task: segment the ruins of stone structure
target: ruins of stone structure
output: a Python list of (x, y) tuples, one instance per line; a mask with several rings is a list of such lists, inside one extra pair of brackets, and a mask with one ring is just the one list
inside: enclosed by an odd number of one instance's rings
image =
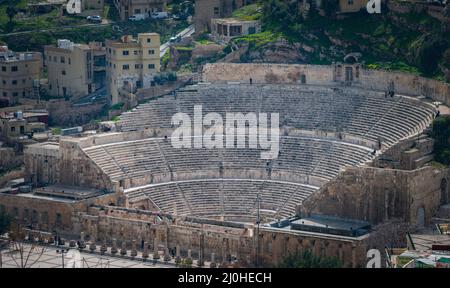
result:
[[(59, 142), (31, 145), (25, 150), (26, 180), (34, 186), (33, 193), (14, 193), (10, 190), (0, 193), (0, 204), (18, 219), (46, 231), (56, 231), (68, 237), (78, 238), (83, 231), (92, 245), (105, 243), (124, 255), (137, 255), (136, 250), (145, 251), (146, 258), (167, 259), (171, 250), (178, 254), (216, 263), (228, 263), (236, 259), (243, 265), (277, 263), (292, 253), (309, 250), (318, 255), (339, 258), (345, 267), (364, 266), (371, 226), (393, 218), (400, 218), (412, 225), (425, 225), (442, 203), (448, 201), (449, 169), (424, 166), (431, 159), (432, 141), (424, 134), (437, 113), (436, 101), (449, 104), (449, 87), (436, 81), (403, 74), (364, 70), (357, 64), (338, 64), (330, 66), (259, 64), (218, 64), (205, 66), (202, 83), (186, 87), (173, 94), (159, 98), (123, 114), (117, 126), (119, 132), (73, 137), (62, 137)], [(171, 144), (171, 117), (178, 112), (184, 112), (192, 117), (194, 105), (202, 105), (204, 113), (213, 112), (223, 115), (227, 112), (280, 113), (280, 151), (275, 160), (260, 159), (261, 149), (224, 148), (220, 149), (176, 149)], [(388, 89), (394, 90), (394, 95), (386, 95)]]

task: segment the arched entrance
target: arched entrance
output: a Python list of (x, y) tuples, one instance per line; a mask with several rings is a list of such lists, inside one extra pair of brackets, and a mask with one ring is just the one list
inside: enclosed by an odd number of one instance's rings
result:
[(448, 183), (446, 179), (442, 179), (440, 187), (441, 191), (441, 202), (440, 200), (441, 205), (445, 205), (448, 204), (449, 198), (448, 187)]

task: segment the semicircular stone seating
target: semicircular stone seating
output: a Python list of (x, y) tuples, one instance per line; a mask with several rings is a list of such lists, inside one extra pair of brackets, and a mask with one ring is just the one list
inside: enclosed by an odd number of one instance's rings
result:
[[(335, 139), (306, 136), (282, 136), (280, 140), (280, 152), (277, 158), (269, 161), (260, 158), (261, 149), (174, 149), (169, 139), (155, 138), (93, 146), (84, 149), (85, 153), (114, 181), (129, 179), (132, 186), (124, 191), (130, 204), (149, 201), (162, 212), (203, 217), (236, 216), (250, 216), (256, 213), (256, 196), (260, 195), (260, 211), (269, 219), (294, 215), (296, 206), (328, 181), (336, 177), (344, 167), (361, 165), (373, 159), (373, 149)], [(243, 113), (254, 112), (279, 113), (281, 126), (303, 130), (338, 131), (373, 141), (382, 141), (387, 147), (426, 128), (432, 120), (435, 112), (433, 107), (421, 101), (407, 97), (385, 97), (382, 93), (352, 88), (336, 88), (315, 86), (275, 85), (233, 85), (215, 84), (190, 86), (172, 95), (163, 97), (141, 105), (129, 112), (122, 114), (119, 126), (122, 132), (138, 131), (148, 128), (171, 128), (171, 116), (178, 112), (184, 112), (193, 117), (194, 105), (202, 105), (203, 113), (215, 112), (224, 116), (227, 112)]]

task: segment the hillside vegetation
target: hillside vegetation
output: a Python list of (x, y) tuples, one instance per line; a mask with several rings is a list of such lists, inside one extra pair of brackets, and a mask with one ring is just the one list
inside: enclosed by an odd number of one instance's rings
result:
[(329, 64), (336, 61), (343, 61), (344, 56), (349, 53), (358, 52), (362, 54), (361, 60), (365, 63), (366, 67), (374, 69), (381, 68), (389, 70), (397, 70), (413, 73), (444, 80), (447, 72), (447, 81), (450, 81), (450, 25), (441, 22), (425, 13), (412, 12), (406, 13), (389, 12), (385, 6), (383, 14), (369, 14), (365, 11), (349, 14), (343, 20), (330, 16), (320, 16), (314, 8), (307, 11), (299, 11), (296, 1), (263, 0), (257, 5), (250, 5), (234, 13), (248, 19), (261, 19), (263, 27), (263, 32), (234, 39), (230, 47), (248, 45), (247, 53), (241, 57), (241, 62), (267, 62), (276, 60), (275, 55), (281, 51), (279, 62), (298, 63)]

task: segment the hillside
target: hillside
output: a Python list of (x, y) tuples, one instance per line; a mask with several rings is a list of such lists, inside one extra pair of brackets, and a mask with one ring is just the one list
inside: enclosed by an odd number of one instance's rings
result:
[(276, 0), (267, 0), (258, 5), (248, 6), (234, 13), (245, 18), (256, 19), (260, 18), (263, 25), (262, 33), (235, 38), (225, 51), (230, 52), (239, 48), (239, 56), (240, 62), (270, 62), (328, 64), (337, 61), (342, 61), (345, 55), (354, 52), (362, 53), (361, 61), (369, 68), (379, 68), (406, 71), (440, 79), (450, 81), (450, 21), (444, 22), (430, 16), (411, 4), (402, 4), (402, 11), (384, 8), (385, 13), (371, 15), (364, 11), (357, 13), (349, 14), (343, 19), (331, 16), (322, 16), (314, 10), (306, 11), (302, 14), (292, 13), (295, 9), (282, 1)]

